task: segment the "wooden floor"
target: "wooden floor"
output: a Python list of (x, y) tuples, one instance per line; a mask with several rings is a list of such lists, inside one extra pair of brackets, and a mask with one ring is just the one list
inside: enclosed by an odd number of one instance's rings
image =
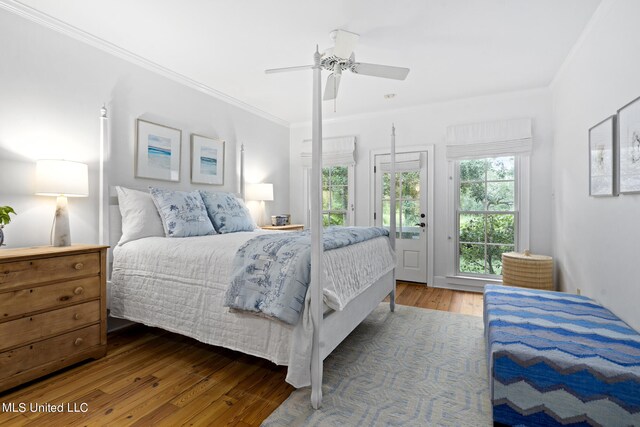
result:
[[(153, 328), (136, 326), (109, 335), (107, 357), (78, 365), (40, 380), (0, 394), (0, 405), (5, 405), (0, 414), (0, 425), (41, 425), (52, 426), (75, 425), (204, 425), (257, 426), (290, 395), (294, 388), (285, 382), (286, 369), (261, 359), (229, 350), (203, 344), (194, 340)], [(482, 316), (482, 294), (431, 288), (421, 285), (398, 282), (397, 304)], [(8, 412), (7, 403), (14, 403), (17, 411), (20, 404), (38, 404), (65, 405), (65, 410), (76, 408), (77, 412), (53, 413), (24, 412)]]

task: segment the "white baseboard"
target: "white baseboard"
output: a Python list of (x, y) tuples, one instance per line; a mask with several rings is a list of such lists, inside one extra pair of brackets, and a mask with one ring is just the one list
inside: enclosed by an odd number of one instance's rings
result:
[(484, 284), (499, 284), (503, 282), (497, 280), (451, 276), (436, 276), (434, 279), (434, 283), (432, 286), (435, 288), (439, 288), (472, 292), (482, 293), (484, 289)]

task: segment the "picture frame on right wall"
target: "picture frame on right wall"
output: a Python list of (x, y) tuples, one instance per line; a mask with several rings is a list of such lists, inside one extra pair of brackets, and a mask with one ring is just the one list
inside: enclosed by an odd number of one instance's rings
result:
[(598, 197), (607, 196), (614, 196), (618, 195), (616, 155), (616, 116), (613, 115), (595, 125), (589, 129), (589, 195)]
[(618, 110), (618, 148), (619, 170), (619, 189), (620, 193), (640, 193), (640, 96)]

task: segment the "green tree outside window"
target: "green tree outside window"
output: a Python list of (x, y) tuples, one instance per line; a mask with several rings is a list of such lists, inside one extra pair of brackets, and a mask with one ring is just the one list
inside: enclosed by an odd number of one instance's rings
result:
[(505, 252), (514, 251), (516, 242), (517, 213), (515, 203), (515, 157), (500, 157), (496, 158), (465, 160), (459, 162), (458, 211), (458, 271), (464, 274), (501, 275), (502, 271), (501, 255)]

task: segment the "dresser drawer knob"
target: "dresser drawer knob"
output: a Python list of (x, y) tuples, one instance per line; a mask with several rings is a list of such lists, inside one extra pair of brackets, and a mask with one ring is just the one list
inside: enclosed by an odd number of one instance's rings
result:
[(74, 269), (78, 270), (82, 270), (84, 268), (84, 264), (80, 262), (74, 265)]
[(77, 287), (74, 291), (75, 296), (76, 295), (80, 295), (82, 294), (84, 290), (82, 286)]
[(73, 319), (75, 320), (79, 320), (83, 317), (82, 316), (80, 313), (76, 313), (73, 315)]
[(83, 342), (84, 340), (83, 339), (79, 337), (80, 338), (76, 338), (75, 342), (74, 340), (74, 345), (76, 346), (80, 346)]

